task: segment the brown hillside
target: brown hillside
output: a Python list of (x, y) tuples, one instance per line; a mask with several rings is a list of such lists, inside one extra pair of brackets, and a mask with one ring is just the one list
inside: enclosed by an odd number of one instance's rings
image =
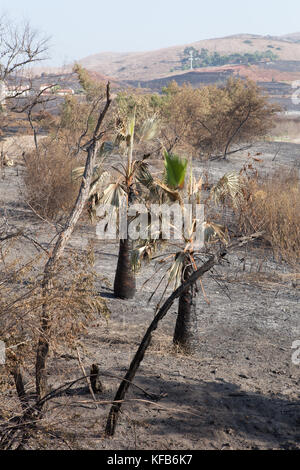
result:
[[(217, 51), (222, 54), (226, 54), (236, 52), (242, 53), (258, 51), (262, 52), (269, 49), (276, 53), (281, 60), (287, 60), (300, 61), (300, 44), (281, 39), (251, 35), (239, 35), (229, 37), (205, 40), (202, 40), (194, 43), (171, 47), (148, 52), (124, 53), (107, 52), (94, 55), (85, 58), (79, 61), (84, 67), (102, 74), (115, 77), (120, 80), (143, 80), (164, 77), (170, 74), (171, 69), (180, 65), (180, 59), (186, 46), (192, 46), (197, 49), (206, 48), (211, 52)], [(251, 41), (250, 44), (244, 42)]]

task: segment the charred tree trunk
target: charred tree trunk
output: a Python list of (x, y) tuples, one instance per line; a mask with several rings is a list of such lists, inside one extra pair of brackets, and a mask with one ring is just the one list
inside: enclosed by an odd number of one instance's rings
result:
[[(178, 306), (178, 312), (173, 339), (173, 343), (183, 349), (187, 353), (192, 353), (196, 350), (198, 342), (198, 326), (197, 317), (196, 288), (196, 283), (190, 285), (188, 289), (180, 296)], [(187, 266), (184, 273), (184, 281), (188, 280), (193, 271), (192, 266)]]
[(17, 365), (13, 368), (12, 373), (15, 383), (16, 390), (20, 401), (22, 406), (25, 410), (28, 405), (28, 398), (26, 394), (21, 369), (19, 365)]
[(95, 394), (98, 393), (100, 393), (104, 391), (104, 388), (100, 379), (100, 375), (99, 368), (96, 364), (92, 364), (90, 371), (90, 381), (92, 389)]
[(130, 258), (130, 248), (131, 243), (128, 238), (124, 240), (120, 240), (118, 260), (117, 268), (114, 283), (114, 293), (116, 297), (123, 299), (131, 299), (134, 297), (136, 289), (135, 275), (132, 269)]

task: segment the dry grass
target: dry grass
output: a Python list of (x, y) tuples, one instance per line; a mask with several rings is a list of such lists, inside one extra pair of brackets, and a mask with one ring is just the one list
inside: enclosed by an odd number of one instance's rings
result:
[(300, 133), (300, 118), (288, 117), (281, 118), (277, 118), (275, 121), (275, 125), (271, 132), (270, 131), (270, 136), (271, 140), (278, 140), (289, 141), (299, 139)]
[(295, 169), (290, 171), (277, 170), (270, 178), (259, 179), (255, 178), (248, 181), (248, 196), (246, 201), (242, 205), (240, 215), (240, 222), (243, 230), (250, 231), (264, 231), (263, 239), (271, 246), (277, 260), (285, 261), (292, 265), (297, 265), (300, 260), (300, 184), (299, 171)]

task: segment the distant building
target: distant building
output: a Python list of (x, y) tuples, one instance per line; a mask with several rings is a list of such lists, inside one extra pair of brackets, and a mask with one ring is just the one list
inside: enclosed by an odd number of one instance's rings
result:
[(49, 84), (41, 84), (39, 88), (39, 91), (42, 92), (43, 95), (52, 94), (54, 93), (56, 86), (57, 85)]
[(74, 90), (70, 88), (71, 89), (58, 89), (56, 92), (56, 94), (61, 96), (72, 95), (74, 94)]
[(30, 87), (25, 85), (16, 85), (14, 86), (7, 86), (6, 89), (6, 97), (26, 97), (28, 96), (30, 91)]
[(70, 88), (71, 89), (63, 89), (58, 85), (46, 84), (42, 84), (40, 87), (40, 91), (41, 91), (43, 95), (53, 94), (61, 96), (69, 95), (73, 95), (74, 94), (74, 90)]
[(8, 98), (19, 97), (26, 97), (30, 94), (30, 90), (29, 86), (25, 85), (13, 85), (7, 86), (5, 82), (1, 80), (0, 85), (0, 104), (1, 106), (5, 106), (7, 97)]

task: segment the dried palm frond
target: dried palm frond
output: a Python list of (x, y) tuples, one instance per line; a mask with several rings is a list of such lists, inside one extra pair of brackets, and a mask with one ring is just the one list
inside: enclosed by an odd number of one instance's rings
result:
[(102, 204), (107, 205), (111, 205), (115, 207), (121, 207), (126, 197), (126, 193), (119, 182), (115, 183), (112, 183), (104, 190), (103, 195), (100, 201)]
[(142, 124), (139, 133), (140, 134), (139, 138), (140, 142), (144, 142), (149, 141), (153, 139), (157, 136), (159, 127), (159, 123), (158, 119), (156, 115), (154, 115), (151, 117), (146, 119)]
[(216, 204), (219, 203), (224, 204), (227, 198), (229, 198), (234, 206), (237, 206), (239, 200), (242, 196), (243, 181), (241, 177), (236, 172), (232, 172), (224, 175), (211, 189), (209, 199), (213, 199)]
[(119, 183), (110, 183), (104, 190), (103, 188), (106, 178), (107, 178), (104, 172), (95, 183), (96, 186), (90, 192), (88, 213), (92, 222), (95, 220), (97, 213), (97, 208), (101, 205), (108, 205), (112, 206), (110, 213), (109, 222), (113, 219), (115, 211), (113, 210), (122, 206), (126, 199), (126, 193), (123, 189)]
[(182, 252), (177, 253), (174, 261), (171, 266), (169, 270), (168, 283), (173, 283), (174, 285), (174, 289), (175, 289), (181, 284), (182, 280), (182, 275), (185, 264), (186, 256), (187, 256), (186, 252), (182, 251)]
[(191, 203), (196, 202), (194, 203), (200, 204), (201, 198), (201, 193), (203, 182), (203, 180), (201, 176), (197, 182), (196, 178), (193, 176), (192, 169), (192, 164), (191, 166), (191, 170), (188, 184), (187, 193), (188, 202)]
[(136, 178), (138, 182), (148, 189), (151, 189), (154, 182), (154, 179), (148, 168), (148, 164), (146, 162), (142, 161), (135, 161), (134, 163), (134, 167), (136, 174)]
[(228, 233), (225, 227), (216, 223), (210, 222), (205, 222), (204, 227), (204, 241), (207, 242), (211, 242), (218, 239), (224, 243), (224, 244), (228, 244)]
[(80, 178), (82, 178), (82, 177), (84, 173), (85, 167), (83, 166), (79, 167), (77, 167), (72, 170), (72, 180), (74, 181)]
[[(110, 180), (111, 176), (109, 172), (102, 172), (102, 163), (95, 165), (93, 172), (93, 178), (89, 190), (89, 203), (88, 212), (92, 222), (95, 219), (97, 206), (99, 205), (103, 197), (105, 189), (109, 180)], [(72, 172), (72, 178), (74, 181), (78, 179), (83, 177), (84, 171), (84, 167), (76, 167)]]
[(131, 262), (133, 270), (136, 272), (140, 269), (142, 261), (146, 261), (149, 262), (152, 258), (152, 256), (156, 249), (156, 245), (155, 242), (151, 241), (147, 241), (147, 242), (138, 246), (133, 250), (132, 249), (131, 258)]
[(103, 190), (104, 185), (107, 185), (107, 183), (110, 179), (111, 176), (109, 172), (104, 172), (99, 174), (96, 178), (94, 178), (90, 186), (89, 197), (90, 197), (97, 192), (98, 194), (99, 199), (101, 199), (101, 194)]
[[(72, 180), (74, 181), (78, 179), (83, 177), (85, 168), (84, 166), (79, 166), (81, 167), (77, 167), (72, 170)], [(101, 163), (95, 165), (93, 169), (93, 178), (97, 178), (100, 175), (102, 171), (102, 167), (103, 161), (101, 161)]]

